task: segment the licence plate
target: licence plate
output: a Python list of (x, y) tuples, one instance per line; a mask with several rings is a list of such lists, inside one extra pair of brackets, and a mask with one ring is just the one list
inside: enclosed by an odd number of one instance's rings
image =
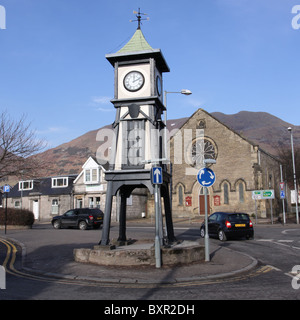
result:
[(102, 217), (97, 217), (97, 220), (102, 220)]
[(243, 224), (235, 224), (235, 227), (245, 227), (247, 225)]

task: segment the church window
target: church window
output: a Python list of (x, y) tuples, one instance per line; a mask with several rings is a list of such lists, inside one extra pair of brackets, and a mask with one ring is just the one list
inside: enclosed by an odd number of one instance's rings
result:
[(242, 182), (240, 183), (239, 184), (239, 201), (240, 203), (244, 203), (244, 186)]
[(204, 159), (214, 159), (214, 161), (217, 157), (217, 149), (216, 145), (211, 139), (207, 138), (199, 138), (194, 141), (189, 149), (189, 154), (188, 156), (190, 160), (191, 165), (194, 167), (199, 168), (203, 167), (204, 161)]
[(224, 189), (224, 204), (229, 204), (229, 190), (227, 182), (226, 184), (225, 182), (223, 187)]
[(178, 201), (179, 205), (183, 205), (183, 187), (181, 186), (179, 186), (178, 191)]

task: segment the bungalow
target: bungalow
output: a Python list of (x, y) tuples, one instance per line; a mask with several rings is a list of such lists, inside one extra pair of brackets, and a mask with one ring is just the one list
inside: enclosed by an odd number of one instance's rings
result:
[(8, 207), (29, 209), (33, 212), (36, 220), (44, 221), (51, 220), (51, 216), (62, 214), (71, 208), (73, 203), (73, 182), (76, 178), (76, 175), (69, 175), (65, 176), (50, 177), (19, 181), (11, 190), (8, 195)]

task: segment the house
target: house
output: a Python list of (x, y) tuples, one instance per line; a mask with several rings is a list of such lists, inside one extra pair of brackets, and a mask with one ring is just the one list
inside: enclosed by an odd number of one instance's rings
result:
[(103, 210), (105, 202), (105, 199), (107, 184), (105, 180), (105, 174), (107, 167), (100, 165), (94, 157), (90, 156), (83, 166), (81, 172), (74, 181), (73, 191), (74, 193), (74, 207), (77, 208), (87, 207), (92, 208), (98, 208)]
[[(74, 199), (74, 207), (80, 208), (83, 207), (89, 207), (91, 208), (96, 207), (104, 211), (106, 198), (107, 183), (105, 179), (105, 172), (108, 170), (109, 164), (100, 165), (95, 157), (90, 156), (83, 166), (81, 172), (74, 181), (73, 189)], [(147, 193), (141, 189), (136, 189), (127, 200), (127, 214), (128, 218), (137, 218), (142, 216), (142, 213), (146, 211)], [(120, 199), (119, 195), (113, 199), (112, 212), (112, 218), (118, 221), (117, 203), (119, 203)]]
[(73, 206), (73, 182), (77, 175), (69, 175), (65, 176), (50, 177), (19, 181), (10, 191), (8, 197), (8, 207), (23, 208), (31, 210), (34, 214), (35, 220), (47, 221), (51, 220), (52, 216), (62, 214)]

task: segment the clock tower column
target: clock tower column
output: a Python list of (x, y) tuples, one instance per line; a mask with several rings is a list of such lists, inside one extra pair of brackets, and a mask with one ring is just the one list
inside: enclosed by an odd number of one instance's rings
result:
[(162, 94), (163, 73), (170, 71), (160, 49), (153, 49), (145, 39), (139, 26), (130, 41), (117, 53), (105, 55), (107, 59), (115, 69), (115, 86), (113, 104), (116, 110), (116, 118), (113, 125), (115, 133), (115, 145), (111, 146), (111, 156), (109, 169), (106, 173), (107, 189), (103, 230), (100, 245), (109, 245), (109, 235), (111, 219), (112, 199), (119, 190), (121, 196), (119, 238), (120, 243), (126, 241), (126, 200), (135, 188), (147, 188), (152, 195), (154, 191), (150, 176), (151, 168), (154, 161), (163, 168), (163, 183), (161, 187), (161, 194), (164, 200), (166, 223), (168, 239), (171, 243), (175, 240), (169, 194), (170, 175), (167, 171), (166, 162), (162, 163), (162, 158), (166, 158), (162, 134), (164, 130), (164, 124), (162, 120), (162, 115), (165, 110)]

